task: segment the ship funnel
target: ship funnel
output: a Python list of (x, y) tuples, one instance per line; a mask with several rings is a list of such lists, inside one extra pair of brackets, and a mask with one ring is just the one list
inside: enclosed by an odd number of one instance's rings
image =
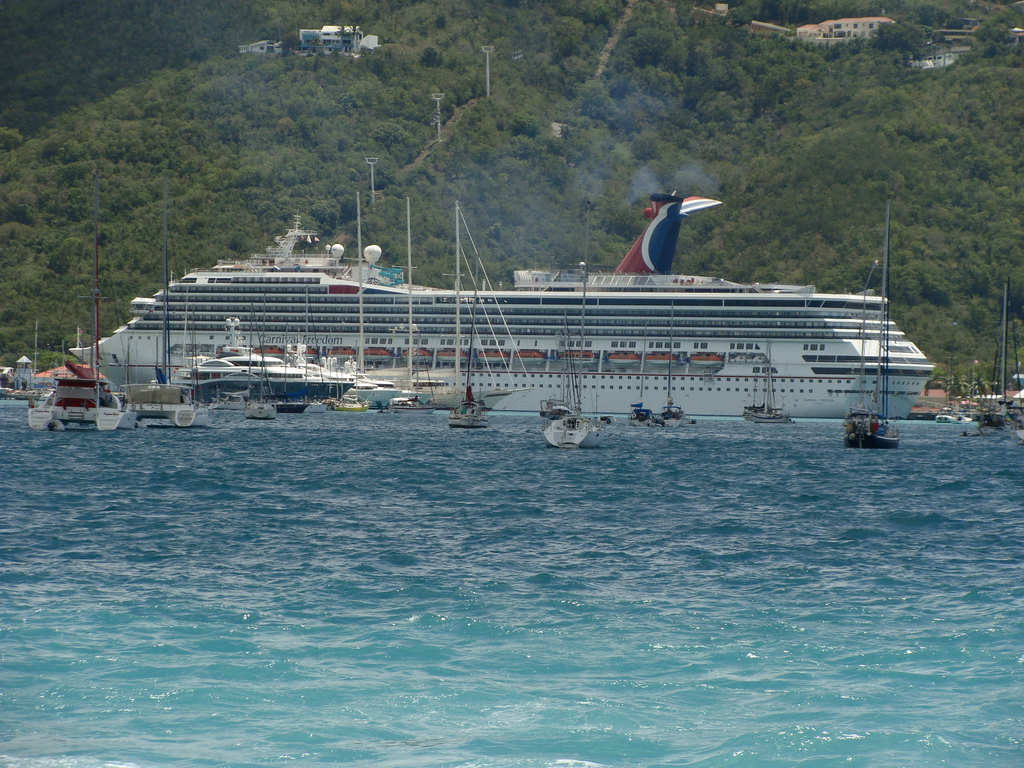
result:
[(615, 273), (636, 274), (670, 274), (680, 226), (683, 220), (693, 212), (720, 205), (721, 201), (700, 197), (681, 198), (674, 195), (656, 193), (651, 195), (652, 207), (645, 209), (644, 214), (651, 222), (616, 268)]

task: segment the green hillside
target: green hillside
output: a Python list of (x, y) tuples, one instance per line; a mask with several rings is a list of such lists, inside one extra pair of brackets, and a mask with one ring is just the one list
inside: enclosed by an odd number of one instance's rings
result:
[[(0, 352), (5, 361), (30, 349), (36, 320), (42, 346), (60, 350), (89, 321), (85, 296), (92, 264), (94, 179), (99, 175), (104, 331), (130, 318), (129, 301), (160, 286), (162, 183), (170, 185), (170, 253), (174, 272), (261, 250), (299, 214), (328, 241), (355, 246), (356, 191), (363, 199), (363, 242), (382, 245), (386, 263), (405, 264), (405, 196), (411, 200), (417, 282), (446, 286), (452, 267), (452, 208), (460, 200), (492, 279), (509, 284), (515, 267), (573, 265), (581, 259), (586, 210), (591, 202), (590, 262), (613, 267), (643, 226), (642, 203), (655, 190), (710, 195), (726, 204), (695, 216), (682, 230), (676, 267), (741, 280), (813, 283), (821, 290), (859, 291), (880, 249), (886, 193), (893, 194), (894, 316), (937, 363), (947, 361), (955, 327), (961, 359), (992, 359), (1003, 278), (1024, 289), (1024, 131), (1024, 48), (1005, 45), (1005, 30), (1024, 17), (986, 8), (973, 51), (949, 69), (922, 71), (904, 65), (936, 28), (955, 26), (967, 6), (885, 6), (899, 27), (878, 39), (825, 49), (752, 33), (738, 22), (751, 18), (790, 24), (882, 12), (866, 3), (749, 3), (725, 20), (680, 3), (642, 1), (626, 2), (508, 0), (481, 8), (463, 1), (127, 3), (84, 4), (16, 0), (5, 4), (18, 23), (0, 29), (6, 76), (0, 85)], [(354, 22), (385, 45), (363, 58), (239, 55), (236, 46), (264, 38), (290, 40), (299, 28)], [(41, 56), (24, 38), (61, 33), (67, 55)], [(435, 144), (433, 92), (442, 92), (443, 142)], [(485, 97), (483, 45), (491, 45), (491, 98)], [(379, 157), (374, 176), (380, 199), (369, 205), (369, 156)]]

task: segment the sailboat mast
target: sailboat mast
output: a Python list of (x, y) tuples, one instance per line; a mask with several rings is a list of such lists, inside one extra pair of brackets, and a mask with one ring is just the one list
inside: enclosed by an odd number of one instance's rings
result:
[(668, 394), (666, 400), (666, 406), (673, 406), (673, 399), (671, 393), (673, 391), (672, 370), (672, 362), (674, 354), (674, 299), (670, 309), (670, 326), (669, 343), (668, 366), (667, 372)]
[(576, 396), (576, 404), (577, 408), (582, 409), (582, 380), (585, 328), (587, 299), (588, 267), (588, 263), (584, 261), (579, 263), (583, 271), (583, 283), (579, 335), (579, 370), (575, 379), (574, 385)]
[(95, 372), (96, 382), (95, 407), (100, 408), (99, 337), (100, 332), (99, 287), (98, 276), (99, 270), (98, 228), (99, 216), (99, 176), (97, 171), (95, 178), (94, 203), (94, 267), (92, 288), (94, 337), (92, 366)]
[[(460, 228), (459, 224), (460, 210), (458, 200), (455, 204), (455, 326), (455, 354), (454, 369), (456, 387), (461, 386), (461, 319), (460, 315), (461, 305), (461, 297)], [(467, 371), (467, 387), (469, 384), (469, 375)]]
[(887, 338), (888, 316), (888, 275), (890, 220), (890, 212), (891, 198), (887, 198), (886, 205), (882, 272), (881, 295), (882, 300), (881, 309), (879, 337), (879, 346), (877, 358), (874, 397), (875, 407), (885, 415), (886, 405), (882, 400), (886, 393), (882, 386), (883, 370), (883, 361), (887, 370), (888, 365)]
[(361, 207), (360, 192), (356, 191), (357, 219), (357, 263), (359, 271), (358, 310), (358, 326), (357, 371), (364, 372), (364, 329), (363, 282), (364, 278), (361, 225)]
[(1004, 287), (1002, 303), (1001, 325), (998, 378), (999, 395), (1000, 401), (1006, 400), (1007, 383), (1006, 379), (1007, 357), (1007, 321), (1008, 299), (1008, 288), (1009, 280), (1004, 281)]
[(168, 180), (166, 176), (164, 180), (163, 221), (163, 257), (164, 279), (163, 323), (164, 348), (163, 363), (163, 375), (164, 383), (169, 382), (170, 370), (170, 335), (169, 312), (169, 283), (170, 279), (169, 272), (168, 243)]
[(407, 195), (406, 200), (407, 228), (407, 241), (408, 273), (409, 277), (407, 286), (408, 294), (408, 372), (411, 381), (413, 374), (413, 322), (412, 271), (411, 218), (410, 199)]

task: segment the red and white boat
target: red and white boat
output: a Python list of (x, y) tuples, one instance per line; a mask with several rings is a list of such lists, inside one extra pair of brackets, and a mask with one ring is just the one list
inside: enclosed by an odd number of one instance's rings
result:
[(68, 426), (93, 427), (102, 431), (133, 428), (136, 423), (136, 413), (127, 409), (119, 395), (111, 391), (106, 380), (90, 367), (68, 361), (66, 365), (77, 377), (57, 380), (53, 391), (38, 407), (31, 403), (28, 412), (29, 427), (38, 430), (61, 431)]

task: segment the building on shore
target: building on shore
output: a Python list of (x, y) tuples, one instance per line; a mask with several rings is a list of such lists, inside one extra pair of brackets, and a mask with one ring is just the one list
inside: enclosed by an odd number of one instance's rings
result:
[[(339, 55), (353, 57), (359, 56), (365, 51), (371, 51), (380, 46), (378, 35), (365, 35), (359, 26), (347, 25), (326, 25), (319, 29), (298, 29), (298, 46), (295, 52), (299, 55)], [(285, 51), (284, 43), (262, 40), (254, 43), (238, 46), (239, 53), (254, 53), (262, 55), (282, 55)]]
[(860, 17), (858, 18), (845, 18), (825, 21), (818, 24), (809, 24), (798, 27), (796, 31), (797, 39), (816, 44), (832, 45), (854, 39), (868, 39), (874, 36), (882, 25), (896, 23), (892, 19), (885, 17)]

